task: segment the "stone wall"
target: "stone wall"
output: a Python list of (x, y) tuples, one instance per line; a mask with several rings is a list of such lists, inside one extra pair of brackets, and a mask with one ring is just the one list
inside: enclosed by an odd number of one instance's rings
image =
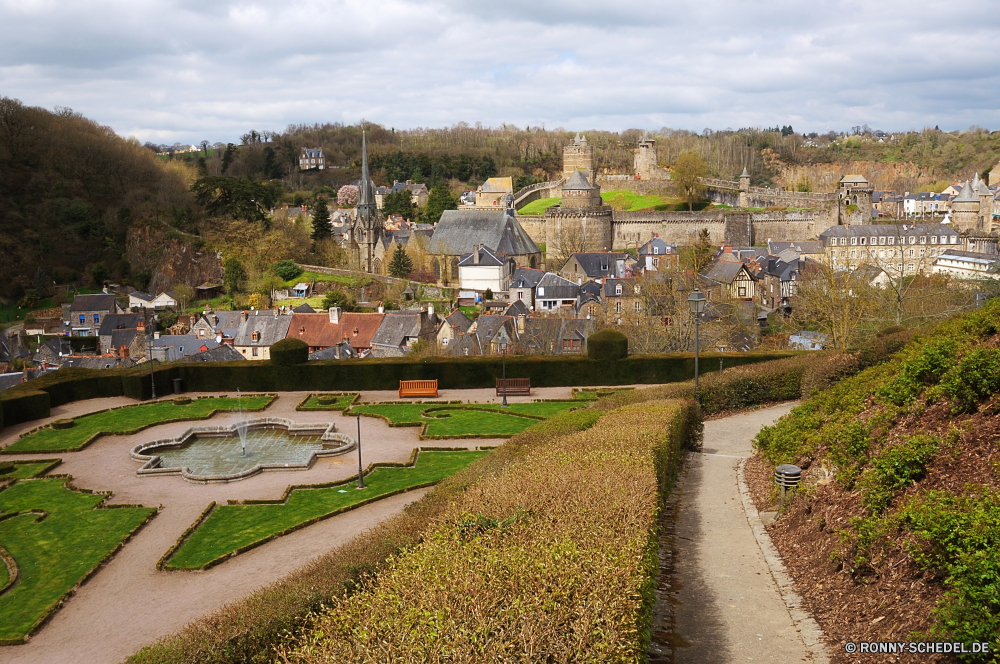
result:
[(603, 192), (618, 190), (627, 190), (642, 195), (656, 194), (670, 196), (674, 196), (674, 189), (670, 179), (644, 180), (635, 180), (632, 176), (598, 175), (597, 182)]
[(656, 235), (669, 244), (690, 245), (702, 229), (708, 230), (712, 244), (729, 244), (740, 246), (764, 245), (769, 239), (776, 241), (786, 241), (816, 239), (829, 225), (829, 217), (811, 212), (782, 212), (756, 213), (720, 210), (709, 210), (700, 212), (623, 212), (615, 211), (613, 225), (614, 249), (618, 250), (641, 245)]
[(533, 215), (525, 216), (517, 215), (518, 222), (536, 245), (546, 245), (546, 222), (544, 216), (535, 216)]

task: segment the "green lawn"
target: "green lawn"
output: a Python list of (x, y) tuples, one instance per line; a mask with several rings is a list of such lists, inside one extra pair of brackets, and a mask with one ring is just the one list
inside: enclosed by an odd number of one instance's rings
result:
[(33, 478), (59, 463), (60, 459), (53, 459), (49, 460), (31, 461), (26, 462), (20, 461), (14, 463), (15, 469), (11, 472), (0, 476), (0, 481), (12, 479), (24, 479)]
[(668, 200), (658, 195), (642, 195), (626, 190), (614, 190), (612, 191), (602, 192), (601, 196), (605, 203), (619, 209), (630, 211), (651, 208), (658, 206), (670, 205), (679, 202), (673, 199)]
[(482, 451), (425, 451), (419, 453), (416, 465), (408, 467), (377, 467), (365, 476), (366, 490), (357, 490), (355, 478), (331, 487), (294, 489), (285, 502), (272, 504), (224, 505), (217, 507), (164, 565), (171, 569), (200, 569), (229, 554), (258, 544), (325, 517), (371, 500), (410, 488), (436, 483), (460, 470), (488, 452)]
[(543, 215), (547, 207), (561, 203), (561, 198), (557, 197), (552, 197), (550, 198), (544, 198), (533, 201), (529, 203), (516, 212), (520, 215)]
[(327, 395), (319, 394), (310, 394), (305, 401), (297, 406), (296, 410), (304, 411), (311, 410), (344, 410), (350, 407), (351, 403), (359, 397), (358, 393), (351, 393), (347, 394), (337, 394), (336, 404), (326, 405), (319, 404), (318, 397)]
[(344, 412), (349, 415), (363, 414), (383, 417), (395, 425), (425, 425), (421, 433), (421, 438), (506, 437), (514, 435), (535, 424), (536, 420), (531, 418), (545, 419), (570, 408), (577, 407), (573, 402), (540, 402), (536, 403), (515, 403), (506, 408), (498, 404), (457, 404), (453, 405), (437, 404), (362, 404)]
[[(75, 418), (76, 425), (68, 429), (45, 428), (28, 435), (3, 450), (0, 453), (48, 452), (76, 450), (88, 444), (101, 435), (131, 434), (153, 425), (164, 422), (206, 419), (216, 412), (235, 410), (239, 404), (235, 397), (196, 399), (185, 405), (178, 405), (168, 400), (102, 412)], [(273, 396), (242, 397), (242, 407), (249, 411), (262, 410), (273, 400)]]
[(0, 643), (20, 642), (59, 602), (74, 586), (116, 549), (125, 538), (157, 510), (143, 507), (95, 509), (105, 500), (106, 496), (74, 492), (65, 487), (66, 479), (38, 479), (20, 481), (0, 492), (0, 513), (19, 515), (0, 520), (0, 544), (16, 562), (20, 571), (20, 578), (10, 591), (0, 596)]
[(282, 287), (291, 288), (299, 283), (324, 282), (331, 282), (350, 287), (356, 286), (356, 278), (349, 276), (324, 274), (311, 271), (304, 271), (296, 278), (286, 281)]
[(599, 388), (581, 389), (573, 388), (573, 399), (577, 400), (594, 401), (600, 398), (619, 392), (630, 390), (635, 388), (624, 388), (620, 389), (610, 388)]

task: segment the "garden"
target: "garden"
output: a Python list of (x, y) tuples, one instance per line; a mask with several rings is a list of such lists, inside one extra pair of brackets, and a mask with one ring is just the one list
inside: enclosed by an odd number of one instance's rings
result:
[(104, 506), (111, 494), (92, 494), (73, 489), (66, 477), (32, 479), (59, 461), (17, 462), (13, 471), (0, 476), (0, 480), (15, 479), (0, 491), (0, 547), (5, 563), (0, 566), (0, 631), (0, 644), (18, 644), (44, 622), (47, 617), (73, 589), (90, 575), (122, 545), (124, 541), (156, 513), (156, 509), (137, 506)]
[(132, 434), (154, 425), (171, 422), (206, 419), (218, 412), (239, 410), (258, 411), (265, 409), (275, 397), (270, 394), (240, 397), (216, 397), (193, 399), (183, 398), (125, 407), (93, 413), (69, 420), (59, 420), (25, 435), (0, 453), (11, 454), (30, 452), (60, 452), (80, 450), (102, 436)]
[(528, 403), (513, 403), (506, 407), (499, 404), (470, 404), (439, 402), (394, 402), (375, 404), (361, 404), (344, 411), (345, 416), (362, 415), (382, 418), (394, 427), (419, 426), (421, 439), (471, 438), (503, 438), (520, 433), (540, 420), (580, 406), (576, 401), (548, 401)]

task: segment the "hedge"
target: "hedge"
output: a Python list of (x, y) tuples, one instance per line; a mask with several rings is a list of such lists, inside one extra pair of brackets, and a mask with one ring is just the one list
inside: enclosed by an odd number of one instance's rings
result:
[(305, 363), (308, 361), (309, 347), (306, 343), (299, 339), (288, 337), (277, 342), (270, 347), (270, 356), (272, 365), (281, 366), (291, 366)]
[[(188, 391), (226, 392), (238, 389), (245, 392), (307, 391), (324, 392), (398, 389), (399, 381), (437, 379), (441, 389), (491, 388), (502, 373), (501, 358), (492, 356), (460, 358), (393, 358), (315, 361), (289, 366), (279, 366), (270, 361), (251, 361), (166, 364), (155, 368), (156, 391), (160, 396), (172, 393), (172, 379), (181, 378)], [(533, 387), (648, 384), (680, 382), (693, 378), (694, 358), (692, 353), (634, 355), (618, 360), (595, 360), (586, 356), (516, 356), (506, 358), (507, 378), (529, 378)], [(143, 400), (151, 397), (149, 366), (135, 368), (99, 370), (64, 368), (0, 393), (4, 419), (7, 425), (48, 417), (51, 407), (82, 399), (122, 396)], [(702, 374), (715, 371), (720, 359), (730, 367), (802, 355), (791, 351), (721, 354), (702, 353)]]
[(628, 354), (628, 338), (620, 332), (611, 328), (607, 328), (588, 337), (587, 344), (589, 358), (597, 360), (617, 360), (626, 358)]

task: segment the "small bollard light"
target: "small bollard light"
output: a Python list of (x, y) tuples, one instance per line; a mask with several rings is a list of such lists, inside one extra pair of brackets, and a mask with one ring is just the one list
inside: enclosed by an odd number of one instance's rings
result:
[(774, 475), (775, 481), (781, 488), (781, 502), (784, 503), (787, 490), (798, 486), (801, 480), (802, 469), (797, 466), (790, 464), (783, 464), (776, 467)]

